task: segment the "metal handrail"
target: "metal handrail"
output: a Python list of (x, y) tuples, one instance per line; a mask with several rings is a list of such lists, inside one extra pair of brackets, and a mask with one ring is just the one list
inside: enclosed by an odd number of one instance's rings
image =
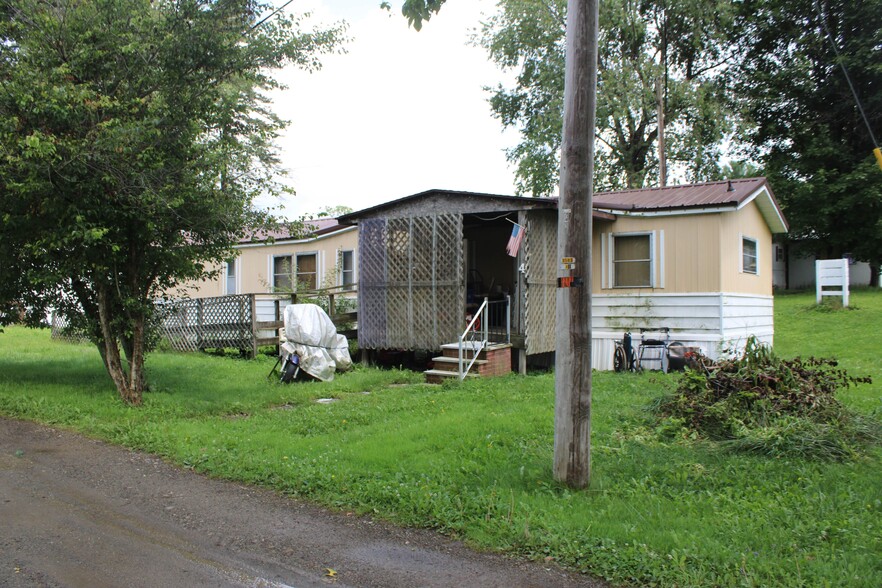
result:
[[(487, 314), (488, 298), (485, 297), (483, 303), (474, 316), (459, 339), (458, 350), (458, 373), (460, 381), (464, 379), (482, 351), (487, 344), (488, 340), (488, 327)], [(466, 338), (470, 333), (475, 333), (474, 328), (476, 321), (481, 318), (482, 340), (478, 343), (472, 334), (470, 342), (472, 343), (470, 346), (473, 352), (473, 356), (468, 366), (463, 369), (464, 360), (463, 353), (463, 349)]]

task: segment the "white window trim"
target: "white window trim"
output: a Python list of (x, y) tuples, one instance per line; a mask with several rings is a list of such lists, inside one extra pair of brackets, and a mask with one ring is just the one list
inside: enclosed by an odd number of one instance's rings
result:
[(343, 286), (343, 276), (344, 272), (343, 267), (343, 255), (346, 253), (352, 253), (352, 270), (351, 270), (353, 281), (353, 285), (357, 283), (356, 277), (357, 267), (355, 249), (347, 249), (339, 248), (337, 257), (339, 266), (338, 268), (337, 285), (339, 286)]
[(230, 293), (228, 286), (229, 281), (228, 278), (228, 274), (230, 263), (229, 261), (224, 262), (223, 285), (224, 295), (233, 295), (241, 293), (241, 268), (240, 257), (231, 259), (234, 270), (235, 288), (235, 292)]
[[(739, 234), (739, 268), (741, 273), (749, 275), (755, 275), (759, 276), (761, 267), (760, 264), (761, 255), (760, 251), (760, 247), (758, 239), (743, 234)], [(754, 272), (746, 271), (744, 267), (744, 241), (749, 241), (753, 242), (755, 248), (756, 266), (756, 271)]]
[(323, 256), (321, 251), (317, 250), (313, 250), (309, 251), (296, 252), (292, 254), (293, 260), (293, 274), (295, 285), (295, 289), (296, 291), (297, 279), (297, 259), (301, 256), (315, 255), (315, 264), (316, 268), (315, 272), (316, 278), (316, 283), (315, 288), (320, 290), (322, 286), (323, 266)]
[[(656, 266), (659, 261), (657, 256), (656, 237), (657, 230), (640, 231), (613, 233), (609, 233), (609, 241), (607, 261), (607, 267), (608, 285), (610, 289), (629, 289), (650, 288), (655, 289), (658, 283)], [(615, 282), (615, 238), (620, 237), (630, 237), (632, 236), (648, 236), (650, 247), (650, 284), (647, 286), (618, 286)], [(664, 266), (662, 260), (661, 264), (662, 270)]]
[(280, 254), (272, 254), (268, 256), (268, 274), (269, 278), (268, 282), (270, 291), (273, 292), (277, 291), (277, 287), (275, 281), (276, 274), (275, 273), (275, 259), (280, 258), (289, 258), (291, 265), (291, 279), (292, 285), (294, 285), (296, 273), (296, 261), (294, 253), (282, 253)]
[[(658, 237), (659, 242), (658, 253), (658, 265), (659, 269), (658, 284), (658, 288), (663, 289), (665, 288), (665, 235), (664, 230), (658, 230)], [(656, 263), (654, 259), (652, 263)]]

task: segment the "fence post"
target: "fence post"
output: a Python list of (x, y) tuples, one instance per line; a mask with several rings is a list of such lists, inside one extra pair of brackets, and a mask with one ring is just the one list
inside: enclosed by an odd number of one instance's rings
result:
[(197, 317), (196, 340), (196, 345), (198, 351), (202, 349), (203, 332), (204, 310), (203, 306), (204, 300), (202, 297), (197, 300)]
[(328, 296), (329, 301), (328, 304), (328, 313), (329, 317), (333, 320), (333, 316), (335, 311), (335, 295), (329, 291)]
[(506, 294), (506, 343), (511, 343), (511, 296)]
[(252, 293), (249, 297), (251, 316), (251, 332), (252, 354), (252, 359), (256, 358), (258, 350), (257, 343), (258, 338), (257, 325), (257, 317), (256, 294)]

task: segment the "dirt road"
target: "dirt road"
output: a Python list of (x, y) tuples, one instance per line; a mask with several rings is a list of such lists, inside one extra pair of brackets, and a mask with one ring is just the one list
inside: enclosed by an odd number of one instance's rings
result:
[(266, 491), (211, 479), (171, 466), (155, 457), (114, 447), (67, 432), (18, 421), (0, 419), (0, 586), (124, 587), (185, 586), (310, 587), (314, 586), (457, 587), (603, 586), (598, 582), (549, 567), (473, 552), (459, 543), (426, 531), (405, 530), (360, 517), (334, 513)]

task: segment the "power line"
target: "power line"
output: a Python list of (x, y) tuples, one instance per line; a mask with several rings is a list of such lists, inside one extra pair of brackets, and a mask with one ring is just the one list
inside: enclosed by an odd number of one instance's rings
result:
[[(857, 93), (844, 63), (838, 47), (827, 25), (826, 20), (821, 11), (820, 3), (816, 0), (814, 4), (819, 17), (820, 22), (833, 49), (854, 98), (855, 102), (868, 131), (876, 152), (878, 159), (879, 144), (876, 139), (868, 119), (863, 108)], [(882, 167), (882, 160), (880, 160), (880, 167)]]

